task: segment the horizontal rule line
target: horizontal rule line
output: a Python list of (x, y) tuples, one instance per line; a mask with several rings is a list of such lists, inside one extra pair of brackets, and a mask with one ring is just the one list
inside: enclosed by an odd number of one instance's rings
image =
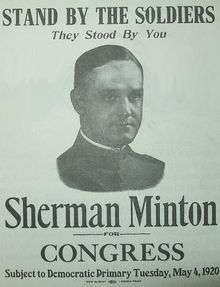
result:
[(85, 233), (87, 234), (82, 234), (78, 233), (80, 234), (72, 234), (75, 236), (103, 236), (103, 233), (97, 233), (91, 234)]
[(150, 235), (150, 233), (120, 233), (120, 235)]
[(128, 235), (126, 236), (146, 235), (150, 235), (150, 233), (123, 233), (111, 234), (111, 232), (110, 232), (106, 234), (104, 233), (84, 233), (72, 234), (75, 236), (109, 236), (111, 237), (116, 236), (120, 236), (120, 235), (124, 236)]

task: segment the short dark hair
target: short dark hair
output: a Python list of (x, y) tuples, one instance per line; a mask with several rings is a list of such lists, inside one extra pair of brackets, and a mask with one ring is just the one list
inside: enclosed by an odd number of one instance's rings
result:
[(75, 87), (79, 86), (82, 82), (83, 78), (94, 68), (102, 66), (111, 61), (118, 60), (130, 60), (134, 62), (140, 69), (142, 74), (143, 74), (143, 70), (142, 66), (135, 56), (126, 48), (122, 46), (116, 45), (102, 45), (104, 46), (99, 46), (84, 53), (78, 58), (75, 64), (74, 85)]

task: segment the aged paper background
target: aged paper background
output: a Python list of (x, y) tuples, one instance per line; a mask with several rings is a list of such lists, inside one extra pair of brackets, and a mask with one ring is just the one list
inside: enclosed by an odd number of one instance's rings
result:
[[(0, 27), (1, 42), (0, 47), (1, 62), (0, 79), (0, 122), (1, 130), (0, 153), (1, 201), (0, 212), (1, 270), (0, 285), (5, 287), (14, 286), (71, 286), (85, 286), (85, 281), (71, 279), (25, 280), (4, 278), (4, 269), (44, 270), (75, 271), (98, 268), (115, 270), (135, 267), (148, 270), (172, 268), (176, 266), (190, 268), (220, 265), (220, 232), (219, 227), (153, 228), (147, 231), (144, 227), (131, 230), (141, 232), (151, 232), (151, 236), (114, 238), (106, 237), (74, 237), (74, 232), (94, 232), (94, 230), (37, 229), (31, 230), (19, 228), (10, 230), (5, 228), (5, 218), (9, 219), (9, 215), (5, 208), (5, 200), (10, 197), (28, 197), (29, 202), (38, 205), (45, 203), (85, 203), (89, 206), (97, 202), (103, 203), (116, 202), (120, 205), (122, 226), (121, 231), (126, 231), (129, 202), (129, 195), (137, 195), (141, 200), (147, 194), (161, 196), (161, 200), (178, 202), (184, 196), (190, 202), (216, 201), (217, 207), (218, 220), (220, 197), (219, 193), (220, 179), (219, 151), (220, 141), (219, 125), (220, 111), (219, 88), (220, 60), (219, 53), (220, 5), (218, 1), (200, 1), (198, 5), (215, 5), (216, 22), (212, 24), (135, 25), (132, 16), (134, 7), (152, 5), (183, 5), (180, 1), (63, 1), (9, 1), (2, 0), (0, 4), (0, 9), (16, 7), (53, 7), (57, 9), (61, 19), (65, 7), (89, 7), (93, 12), (96, 6), (129, 6), (130, 25), (97, 25), (94, 18), (95, 13), (90, 12), (87, 26), (67, 26), (60, 24), (55, 27), (36, 26), (32, 27)], [(123, 45), (131, 50), (142, 63), (145, 71), (144, 102), (144, 116), (139, 133), (132, 146), (135, 151), (149, 154), (166, 162), (165, 178), (157, 187), (147, 190), (110, 193), (92, 193), (72, 190), (64, 186), (58, 177), (56, 169), (56, 157), (72, 145), (79, 128), (79, 120), (71, 105), (69, 94), (73, 84), (73, 66), (76, 59), (82, 52), (99, 45), (112, 44)], [(50, 243), (61, 245), (67, 243), (78, 244), (85, 243), (150, 242), (184, 242), (185, 258), (180, 262), (116, 262), (111, 264), (100, 261), (96, 263), (45, 263), (40, 256), (40, 250), (43, 245)], [(133, 41), (120, 38), (113, 40), (86, 40), (82, 37), (74, 42), (66, 40), (52, 40), (52, 30), (84, 33), (89, 29), (104, 31), (116, 30), (120, 36), (127, 27), (143, 34)], [(203, 278), (172, 278), (172, 280), (143, 278), (140, 286), (209, 286), (220, 286), (220, 276), (208, 276)], [(148, 39), (144, 36), (146, 29), (166, 31), (168, 35), (166, 39)], [(196, 5), (198, 1), (184, 1), (184, 5)], [(131, 284), (122, 284), (117, 286), (131, 286)]]

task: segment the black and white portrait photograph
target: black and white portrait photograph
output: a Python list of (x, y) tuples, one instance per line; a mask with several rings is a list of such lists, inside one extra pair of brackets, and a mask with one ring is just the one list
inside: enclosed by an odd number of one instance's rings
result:
[(149, 155), (145, 154), (140, 154), (132, 150), (129, 144), (134, 141), (140, 127), (142, 120), (144, 91), (143, 82), (143, 75), (144, 71), (142, 66), (135, 55), (125, 47), (116, 45), (103, 45), (90, 50), (82, 54), (77, 60), (75, 65), (74, 88), (71, 92), (71, 102), (80, 119), (80, 129), (73, 146), (58, 157), (57, 162), (58, 171), (60, 178), (67, 187), (90, 191), (115, 191), (145, 189), (153, 187), (159, 183), (163, 176), (164, 172), (164, 162)]

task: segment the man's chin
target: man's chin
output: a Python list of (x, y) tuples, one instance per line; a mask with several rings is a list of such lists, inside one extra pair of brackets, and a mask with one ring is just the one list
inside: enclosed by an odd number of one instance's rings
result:
[(137, 129), (132, 126), (126, 126), (126, 127), (122, 129), (118, 129), (118, 130), (113, 132), (109, 132), (105, 140), (106, 144), (107, 145), (118, 148), (120, 148), (131, 143), (134, 139), (137, 133)]
[(126, 134), (121, 135), (118, 139), (113, 142), (115, 143), (112, 143), (112, 146), (115, 147), (120, 148), (129, 144), (134, 140), (135, 136), (135, 135), (128, 134), (124, 133)]

